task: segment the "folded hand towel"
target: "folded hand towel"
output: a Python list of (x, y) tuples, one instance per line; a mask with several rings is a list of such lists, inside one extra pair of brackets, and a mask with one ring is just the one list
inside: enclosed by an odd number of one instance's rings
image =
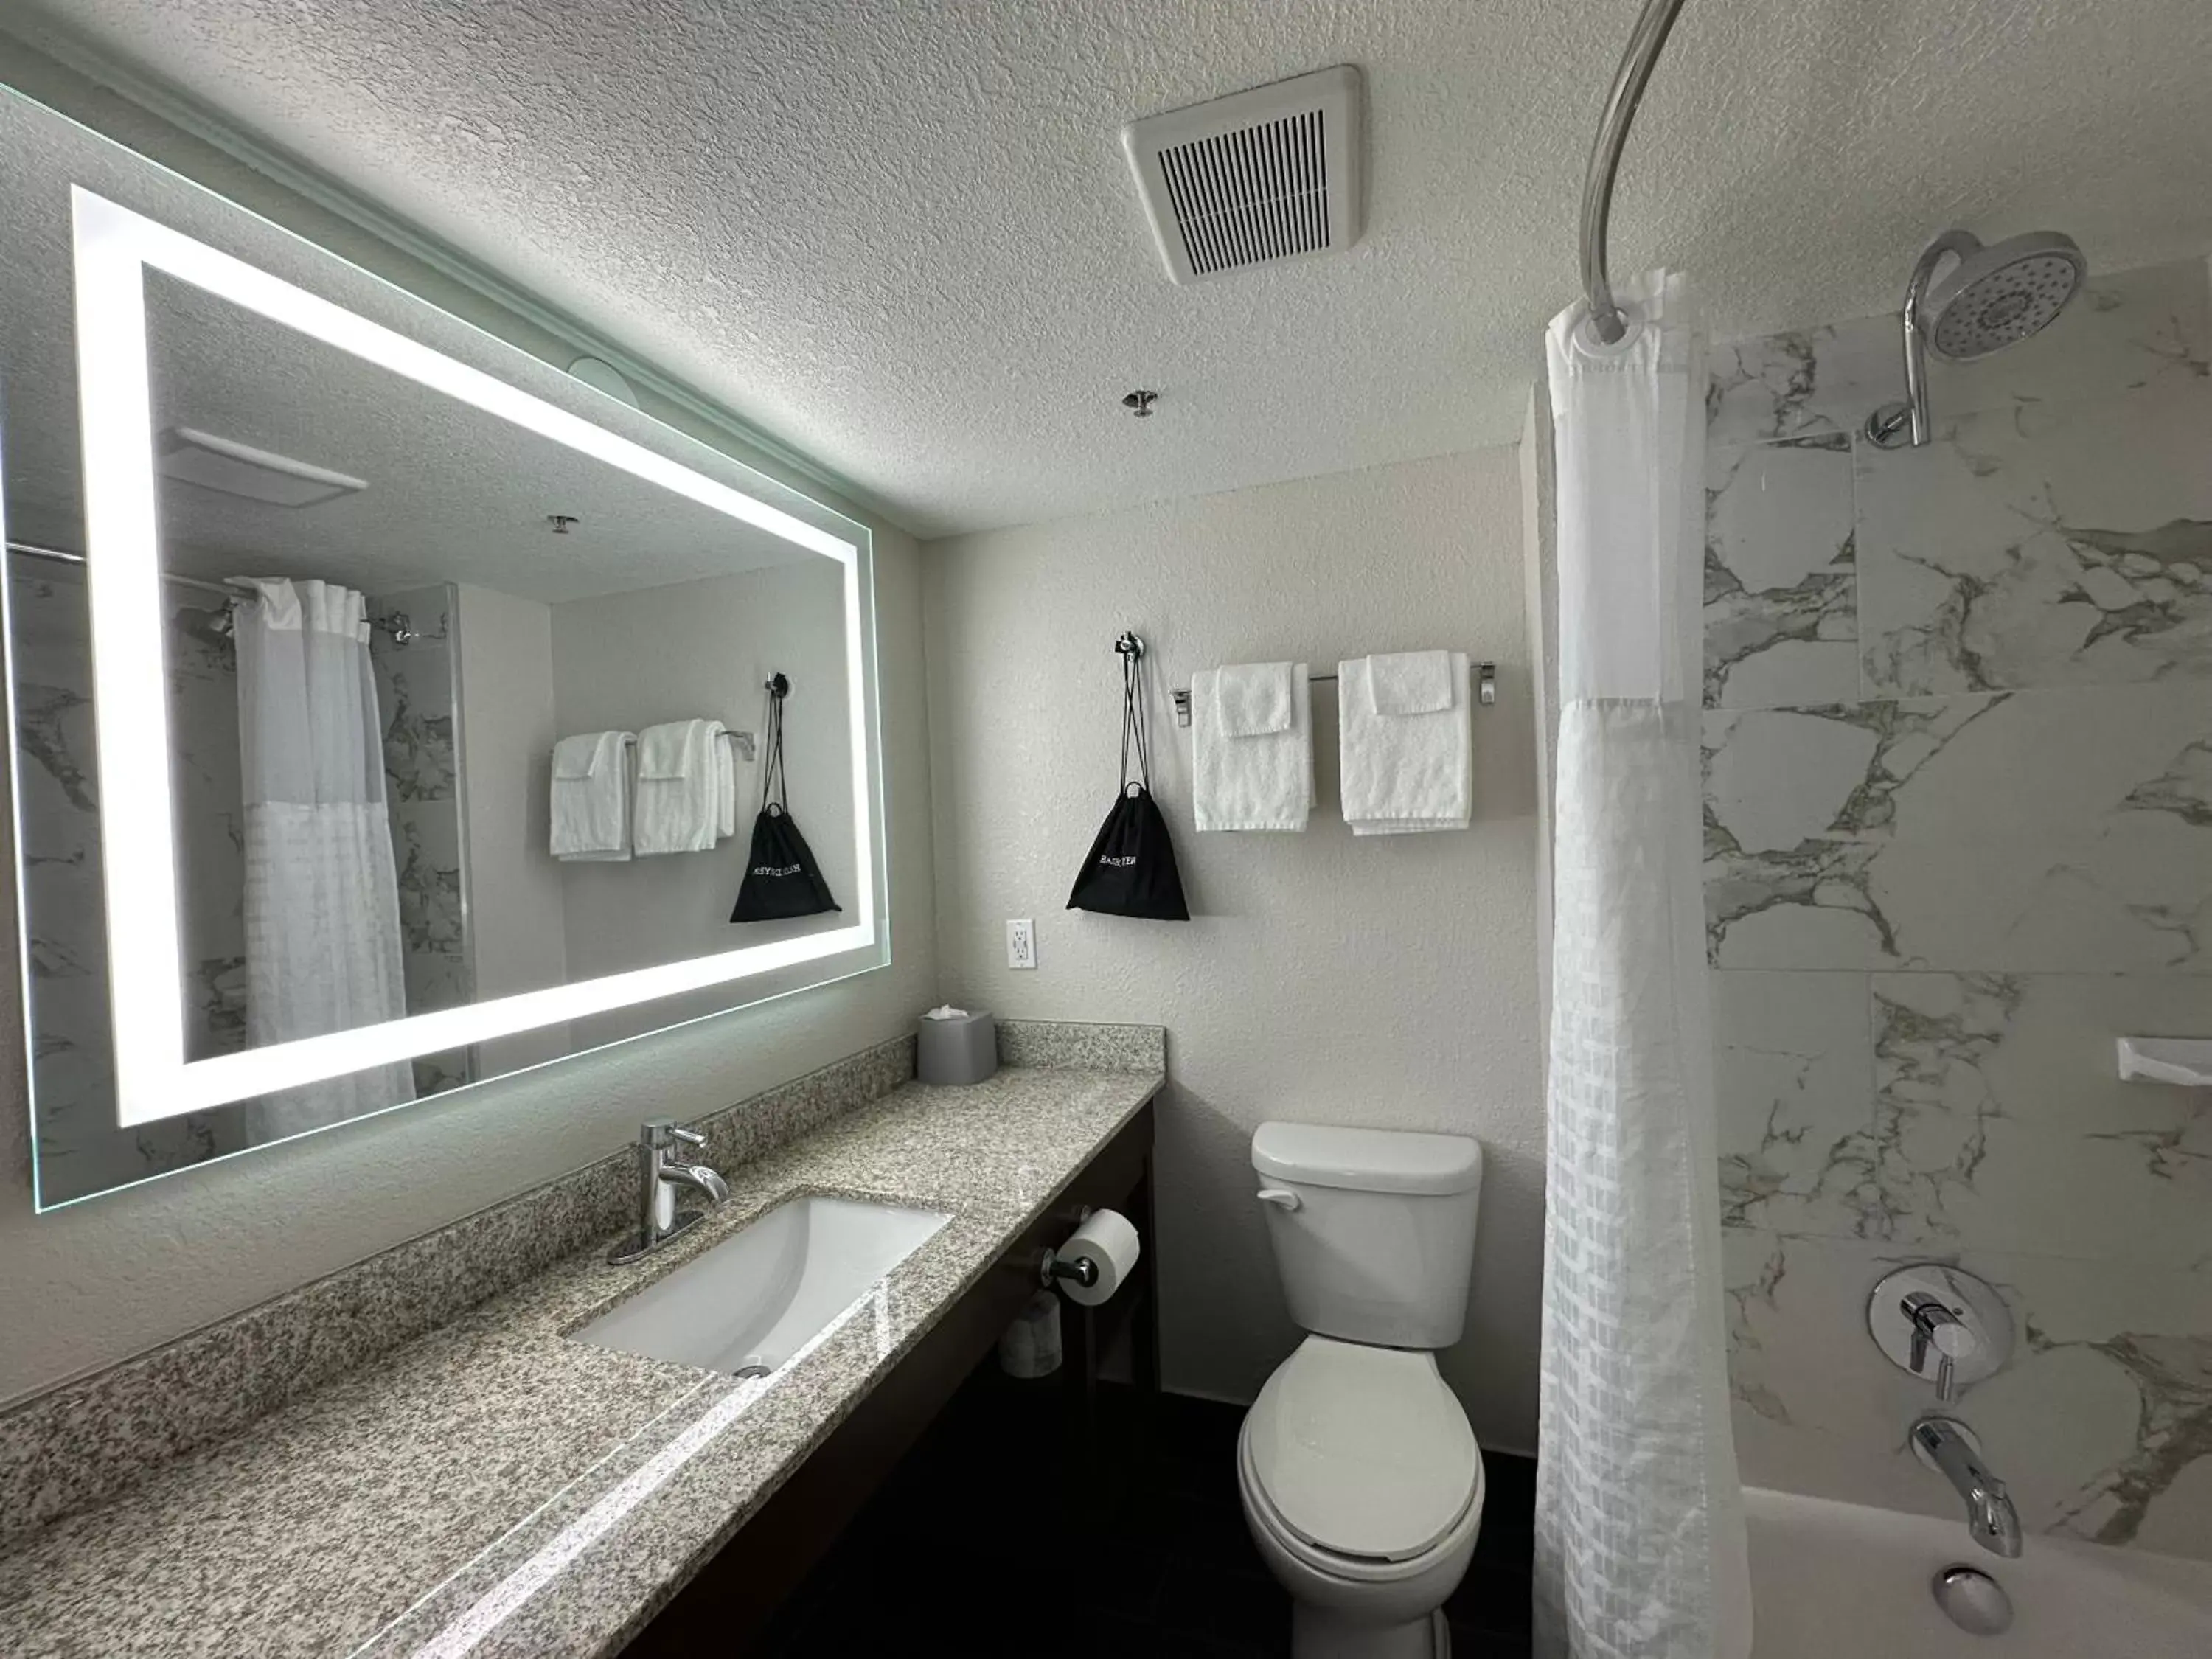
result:
[(696, 718), (646, 727), (638, 735), (638, 766), (633, 840), (639, 856), (711, 850), (720, 819), (717, 797), (718, 769), (714, 754), (715, 722)]
[[(1467, 829), (1472, 814), (1471, 720), (1466, 653), (1437, 652), (1371, 657), (1340, 663), (1339, 704), (1342, 810), (1356, 836)], [(1445, 702), (1434, 707), (1433, 658), (1446, 659)], [(1382, 702), (1407, 712), (1384, 712)]]
[(1214, 671), (1220, 734), (1231, 738), (1267, 735), (1287, 731), (1294, 724), (1294, 664), (1280, 663), (1225, 665)]
[(628, 747), (635, 740), (631, 733), (611, 730), (560, 738), (554, 751), (550, 791), (550, 852), (555, 858), (570, 861), (623, 861), (630, 858)]
[(1450, 707), (1454, 702), (1453, 654), (1441, 649), (1371, 656), (1367, 659), (1375, 709), (1378, 714), (1389, 715), (1436, 712)]
[(1310, 689), (1306, 664), (1279, 663), (1199, 672), (1193, 678), (1194, 777), (1192, 799), (1199, 831), (1304, 830), (1314, 797)]

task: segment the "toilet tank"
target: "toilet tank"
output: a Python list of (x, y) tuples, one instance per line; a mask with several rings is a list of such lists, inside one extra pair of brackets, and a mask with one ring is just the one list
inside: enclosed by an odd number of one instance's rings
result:
[(1462, 1332), (1474, 1251), (1481, 1169), (1480, 1145), (1465, 1137), (1269, 1121), (1255, 1130), (1251, 1155), (1279, 1275), (1294, 1321), (1309, 1331), (1356, 1343), (1428, 1351), (1450, 1346)]

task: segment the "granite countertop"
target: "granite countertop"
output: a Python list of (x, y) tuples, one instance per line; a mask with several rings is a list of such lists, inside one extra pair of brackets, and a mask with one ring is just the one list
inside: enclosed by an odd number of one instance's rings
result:
[[(17, 1659), (45, 1656), (362, 1656), (365, 1658), (611, 1655), (635, 1635), (1162, 1084), (1160, 1073), (1011, 1067), (971, 1088), (906, 1086), (731, 1173), (728, 1204), (647, 1265), (608, 1267), (606, 1242), (258, 1420), (241, 1434), (160, 1466), (110, 1501), (55, 1522), (0, 1559), (0, 1651)], [(875, 1198), (947, 1211), (952, 1218), (812, 1347), (770, 1378), (743, 1380), (568, 1340), (571, 1332), (787, 1199), (811, 1193)]]

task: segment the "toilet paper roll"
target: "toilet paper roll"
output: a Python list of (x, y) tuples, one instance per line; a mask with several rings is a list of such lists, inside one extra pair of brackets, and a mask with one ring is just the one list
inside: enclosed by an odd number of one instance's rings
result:
[(1048, 1376), (1059, 1370), (1063, 1358), (1059, 1301), (1047, 1291), (1037, 1291), (1001, 1335), (998, 1349), (1000, 1369), (1012, 1376), (1030, 1380)]
[(1134, 1226), (1121, 1214), (1108, 1208), (1093, 1212), (1059, 1249), (1059, 1260), (1070, 1262), (1090, 1261), (1096, 1270), (1096, 1280), (1087, 1287), (1069, 1278), (1058, 1279), (1059, 1287), (1070, 1299), (1083, 1306), (1098, 1305), (1109, 1299), (1136, 1265), (1140, 1253), (1140, 1242)]

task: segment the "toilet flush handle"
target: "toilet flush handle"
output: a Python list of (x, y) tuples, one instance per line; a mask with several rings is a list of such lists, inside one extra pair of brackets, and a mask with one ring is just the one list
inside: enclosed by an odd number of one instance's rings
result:
[(1258, 1192), (1257, 1196), (1260, 1201), (1275, 1206), (1285, 1211), (1295, 1211), (1301, 1207), (1302, 1200), (1296, 1192), (1282, 1188), (1263, 1188)]

